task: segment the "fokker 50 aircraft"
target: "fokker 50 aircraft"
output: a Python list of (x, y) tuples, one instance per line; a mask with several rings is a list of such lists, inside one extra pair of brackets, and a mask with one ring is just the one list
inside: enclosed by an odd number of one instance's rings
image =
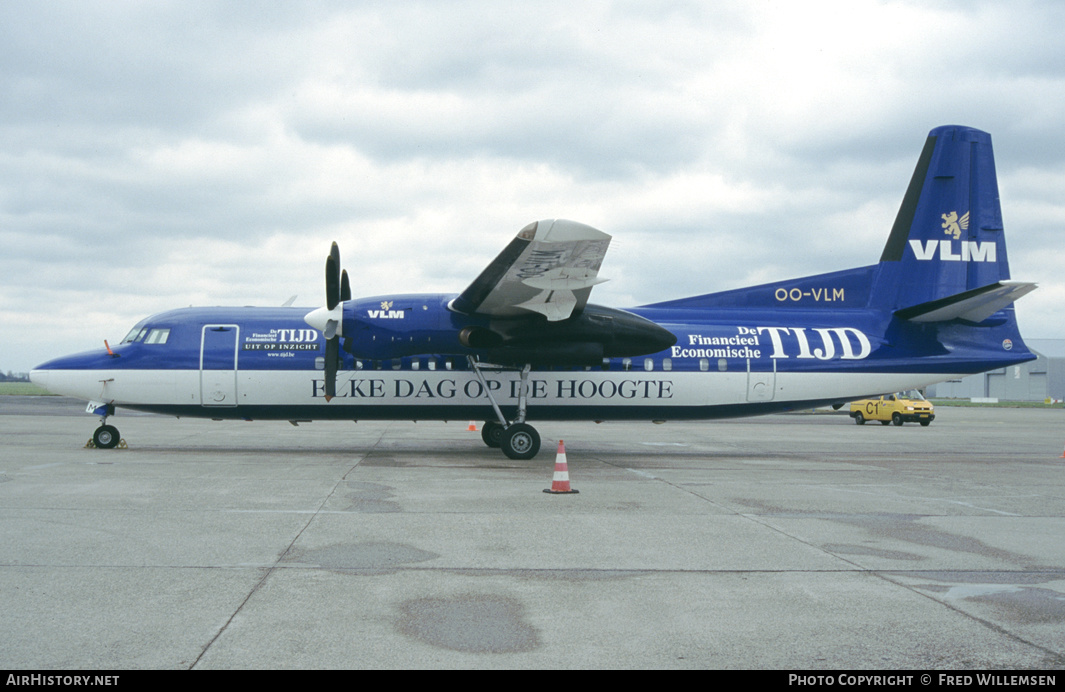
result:
[(611, 237), (586, 225), (556, 219), (528, 224), (465, 290), (457, 294), (384, 295), (353, 300), (335, 243), (326, 263), (326, 305), (319, 308), (189, 308), (160, 313), (142, 321), (116, 346), (47, 361), (30, 374), (33, 381), (54, 392), (90, 400), (88, 411), (102, 418), (93, 438), (97, 447), (115, 447), (120, 435), (106, 420), (119, 407), (165, 414), (221, 419), (310, 421), (315, 419), (484, 420), (483, 441), (514, 459), (533, 458), (541, 444), (528, 420), (628, 420), (709, 419), (756, 415), (846, 402), (1033, 360), (1019, 334), (1012, 303), (1036, 285), (1010, 280), (991, 141), (987, 132), (947, 125), (930, 132), (878, 264), (621, 310), (588, 303)]

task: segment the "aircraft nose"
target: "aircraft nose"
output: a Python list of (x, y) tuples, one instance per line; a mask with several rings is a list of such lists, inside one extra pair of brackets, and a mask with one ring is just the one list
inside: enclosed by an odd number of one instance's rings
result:
[(70, 372), (67, 366), (67, 359), (57, 358), (41, 364), (31, 370), (29, 377), (31, 382), (53, 394), (67, 396), (73, 395), (68, 391), (69, 387)]
[(42, 369), (38, 368), (33, 370), (29, 373), (30, 381), (40, 387), (50, 391), (48, 384), (50, 371), (46, 369)]
[(99, 373), (112, 367), (111, 363), (112, 359), (105, 352), (102, 358), (99, 352), (91, 351), (52, 359), (35, 367), (30, 373), (30, 381), (54, 394), (88, 399), (99, 398), (101, 383), (107, 376)]

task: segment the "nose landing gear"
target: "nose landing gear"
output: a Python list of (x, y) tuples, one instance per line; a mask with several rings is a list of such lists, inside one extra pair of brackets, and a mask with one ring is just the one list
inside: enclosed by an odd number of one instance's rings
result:
[(104, 449), (111, 449), (123, 445), (125, 441), (120, 439), (119, 431), (116, 427), (109, 425), (101, 424), (93, 434), (91, 441), (93, 447)]
[(115, 412), (112, 404), (100, 404), (91, 401), (87, 408), (87, 412), (100, 415), (101, 419), (100, 425), (94, 432), (91, 439), (86, 443), (85, 448), (112, 449), (116, 448), (128, 449), (125, 439), (121, 439), (118, 429), (114, 426), (107, 424), (107, 418)]

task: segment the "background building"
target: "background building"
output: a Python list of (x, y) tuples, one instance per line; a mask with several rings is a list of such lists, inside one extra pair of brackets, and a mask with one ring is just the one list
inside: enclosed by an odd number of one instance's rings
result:
[(990, 397), (1008, 401), (1042, 401), (1048, 398), (1065, 400), (1065, 339), (1025, 339), (1029, 349), (1039, 357), (1034, 361), (929, 386), (926, 390), (926, 396), (941, 398), (971, 398)]

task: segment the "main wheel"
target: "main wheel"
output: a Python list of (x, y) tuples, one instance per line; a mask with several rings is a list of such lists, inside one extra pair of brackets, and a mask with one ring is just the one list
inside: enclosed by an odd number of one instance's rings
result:
[(902, 426), (904, 422), (900, 414), (896, 412), (892, 414), (892, 423), (896, 426)]
[(497, 421), (486, 421), (482, 427), (481, 434), (482, 439), (487, 446), (491, 448), (500, 448), (503, 434), (505, 427)]
[(501, 435), (500, 445), (504, 453), (508, 458), (516, 460), (525, 460), (533, 458), (538, 452), (540, 447), (540, 438), (537, 432), (532, 426), (521, 423), (515, 423), (506, 428)]
[(866, 420), (860, 411), (852, 415), (857, 425), (865, 425)]
[(115, 447), (119, 444), (120, 438), (119, 431), (114, 426), (108, 425), (101, 425), (93, 434), (93, 443), (97, 448), (106, 449), (110, 449)]

